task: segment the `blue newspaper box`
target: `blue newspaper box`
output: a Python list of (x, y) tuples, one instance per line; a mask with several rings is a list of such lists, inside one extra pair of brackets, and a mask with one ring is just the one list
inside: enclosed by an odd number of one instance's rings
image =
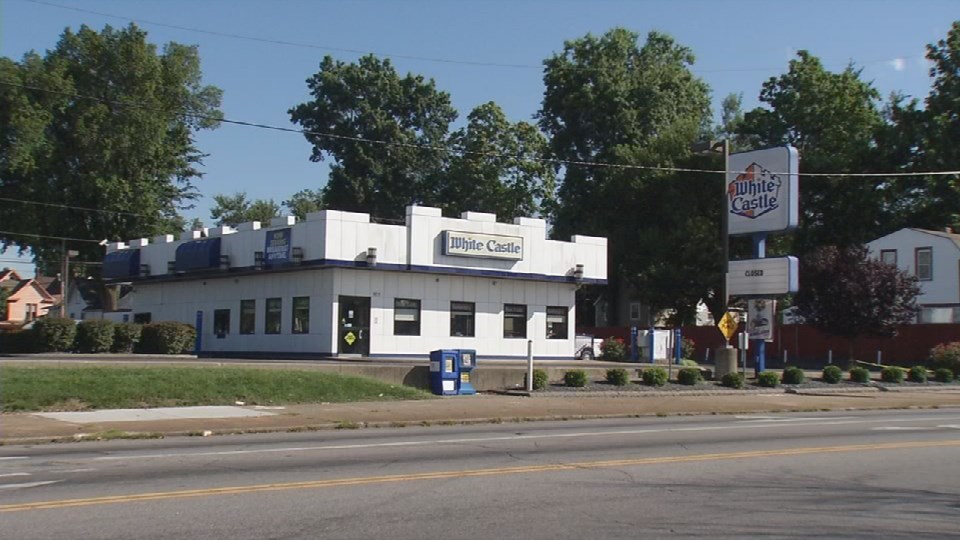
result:
[(459, 367), (460, 359), (458, 350), (435, 350), (430, 352), (430, 381), (431, 391), (437, 395), (457, 395), (459, 387)]
[(471, 382), (472, 372), (476, 366), (476, 350), (458, 349), (459, 385), (458, 393), (462, 395), (475, 395), (476, 391)]

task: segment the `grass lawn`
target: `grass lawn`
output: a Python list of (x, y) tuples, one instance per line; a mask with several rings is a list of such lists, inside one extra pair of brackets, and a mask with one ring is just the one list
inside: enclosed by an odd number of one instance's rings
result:
[(248, 405), (259, 405), (413, 399), (430, 398), (428, 393), (412, 388), (371, 379), (318, 371), (269, 369), (181, 367), (1, 367), (0, 372), (0, 411), (5, 412), (28, 411), (71, 411), (116, 408), (139, 408), (169, 406), (232, 405), (241, 400)]

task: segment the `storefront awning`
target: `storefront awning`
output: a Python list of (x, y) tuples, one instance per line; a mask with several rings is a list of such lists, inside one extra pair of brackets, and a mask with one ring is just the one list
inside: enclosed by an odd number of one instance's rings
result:
[(109, 279), (117, 278), (134, 277), (139, 275), (140, 267), (140, 249), (126, 249), (115, 251), (105, 255), (103, 268), (103, 277)]
[(175, 272), (186, 272), (219, 268), (220, 263), (221, 243), (221, 237), (190, 241), (178, 246), (176, 251), (175, 268)]

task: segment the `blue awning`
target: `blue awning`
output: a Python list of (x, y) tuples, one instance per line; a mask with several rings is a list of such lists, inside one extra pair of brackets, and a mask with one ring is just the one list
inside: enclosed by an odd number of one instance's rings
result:
[(103, 267), (103, 277), (109, 279), (117, 278), (134, 277), (139, 275), (140, 271), (140, 249), (126, 249), (118, 250), (105, 255)]
[(188, 272), (198, 270), (202, 270), (219, 268), (220, 263), (221, 243), (221, 238), (217, 237), (186, 242), (177, 247), (175, 263), (175, 272)]

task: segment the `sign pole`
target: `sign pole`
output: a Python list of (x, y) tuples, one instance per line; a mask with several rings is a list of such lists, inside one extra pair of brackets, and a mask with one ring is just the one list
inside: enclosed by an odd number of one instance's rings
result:
[[(765, 339), (752, 340), (751, 346), (755, 351), (755, 374), (758, 375), (765, 370)], [(753, 243), (753, 256), (756, 260), (765, 258), (765, 249), (767, 233), (763, 232), (759, 232), (752, 235)]]

